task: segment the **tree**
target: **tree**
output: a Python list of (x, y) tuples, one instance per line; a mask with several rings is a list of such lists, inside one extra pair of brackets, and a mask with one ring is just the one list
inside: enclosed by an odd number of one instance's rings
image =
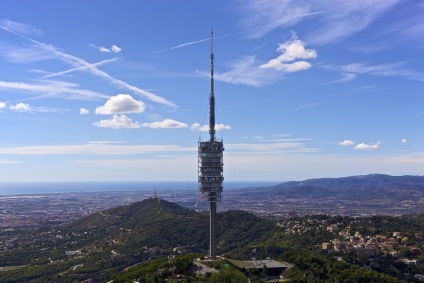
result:
[(210, 280), (211, 283), (232, 283), (247, 282), (247, 278), (246, 277), (243, 273), (236, 269), (230, 267), (226, 267), (218, 273), (216, 272), (211, 275)]
[(268, 269), (266, 265), (264, 264), (262, 269), (261, 276), (261, 277), (266, 278), (268, 277)]

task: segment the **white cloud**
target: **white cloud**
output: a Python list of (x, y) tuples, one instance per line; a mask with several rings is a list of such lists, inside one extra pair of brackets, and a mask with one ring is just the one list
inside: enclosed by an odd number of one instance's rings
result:
[(403, 138), (401, 141), (402, 144), (406, 144), (407, 143), (407, 139)]
[[(288, 72), (293, 72), (305, 70), (311, 68), (311, 63), (304, 61), (299, 61), (293, 62), (298, 59), (313, 59), (317, 57), (317, 52), (312, 49), (305, 49), (305, 43), (297, 38), (296, 34), (294, 32), (291, 39), (283, 43), (279, 44), (277, 51), (283, 52), (278, 57), (270, 60), (267, 63), (260, 65), (260, 68), (267, 69), (273, 69), (277, 71)], [(294, 63), (286, 63), (288, 62), (292, 62)]]
[(80, 110), (79, 110), (81, 115), (86, 115), (90, 113), (90, 111), (89, 110), (84, 108), (80, 108)]
[(356, 143), (353, 141), (349, 140), (345, 140), (338, 143), (340, 146), (352, 146)]
[(119, 129), (126, 128), (131, 129), (140, 128), (142, 125), (137, 122), (133, 122), (132, 119), (131, 119), (124, 115), (118, 116), (119, 115), (114, 115), (111, 119), (105, 120), (101, 120), (98, 122), (93, 123), (94, 126), (106, 128)]
[(148, 123), (143, 123), (142, 125), (143, 127), (159, 129), (157, 128), (187, 128), (188, 126), (187, 124), (177, 121), (170, 119), (164, 119), (166, 120), (156, 122)]
[(98, 114), (111, 114), (132, 113), (142, 113), (145, 109), (145, 105), (142, 101), (138, 101), (134, 99), (130, 95), (126, 94), (119, 94), (112, 97), (102, 106), (96, 108), (95, 113)]
[(23, 112), (27, 112), (31, 111), (31, 107), (27, 104), (20, 102), (22, 103), (19, 103), (13, 106), (10, 106), (10, 109), (14, 111)]
[[(203, 131), (201, 132), (209, 131), (209, 125), (205, 125), (201, 126), (199, 123), (193, 123), (190, 129), (194, 131)], [(216, 124), (215, 126), (215, 130), (217, 131), (226, 130), (230, 130), (231, 128), (231, 126), (223, 124)]]
[(0, 110), (5, 108), (6, 106), (6, 104), (5, 103), (0, 101)]
[(115, 45), (112, 45), (111, 50), (111, 51), (115, 53), (119, 53), (123, 50), (121, 48)]
[[(216, 73), (214, 77), (216, 80), (225, 82), (233, 84), (240, 84), (252, 86), (259, 87), (263, 85), (275, 81), (282, 76), (277, 73), (269, 70), (258, 68), (259, 64), (254, 56), (244, 56), (238, 60), (234, 62), (230, 65), (230, 70), (225, 72), (220, 73)], [(205, 77), (209, 77), (209, 72), (200, 73)]]
[(115, 45), (113, 45), (109, 48), (104, 47), (102, 46), (98, 46), (94, 44), (89, 44), (89, 46), (97, 49), (101, 52), (106, 53), (114, 52), (115, 53), (119, 53), (123, 50), (121, 48)]
[(369, 144), (361, 143), (355, 146), (355, 149), (362, 150), (375, 150), (379, 149), (380, 145), (380, 142), (378, 142), (374, 144)]

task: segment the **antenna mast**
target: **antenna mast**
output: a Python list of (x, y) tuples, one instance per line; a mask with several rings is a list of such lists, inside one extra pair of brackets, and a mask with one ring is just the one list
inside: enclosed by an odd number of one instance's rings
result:
[(215, 222), (217, 207), (217, 202), (222, 202), (223, 180), (223, 153), (224, 149), (222, 140), (217, 140), (215, 137), (215, 107), (214, 84), (214, 64), (213, 41), (213, 31), (211, 31), (210, 50), (210, 58), (211, 86), (209, 100), (210, 114), (209, 125), (210, 141), (199, 141), (198, 148), (198, 175), (199, 201), (206, 201), (210, 203), (210, 246), (209, 255), (211, 259), (215, 259)]
[(210, 109), (209, 126), (210, 140), (212, 143), (215, 139), (215, 107), (214, 86), (214, 63), (213, 42), (213, 30), (211, 30), (210, 49), (210, 72), (211, 76), (210, 89), (210, 94), (209, 99)]

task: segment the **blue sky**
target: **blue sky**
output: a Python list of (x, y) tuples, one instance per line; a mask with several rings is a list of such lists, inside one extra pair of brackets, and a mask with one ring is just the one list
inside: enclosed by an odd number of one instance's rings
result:
[(180, 1), (52, 1), (6, 1), (1, 2), (0, 19), (0, 181), (165, 181), (197, 179), (197, 142), (199, 138), (207, 139), (207, 107), (209, 91), (209, 32), (214, 29), (215, 89), (219, 129), (225, 145), (224, 174), (228, 181), (283, 181), (322, 177), (334, 177), (375, 173), (423, 175), (424, 169), (424, 19), (424, 1), (411, 0), (335, 1), (322, 0)]

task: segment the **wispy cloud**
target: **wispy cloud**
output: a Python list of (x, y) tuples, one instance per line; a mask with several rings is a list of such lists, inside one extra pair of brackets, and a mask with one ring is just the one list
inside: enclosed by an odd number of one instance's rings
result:
[(403, 138), (404, 139), (401, 139), (400, 143), (402, 144), (406, 144), (407, 143), (407, 139)]
[(305, 153), (310, 152), (317, 152), (321, 151), (321, 149), (308, 146), (304, 143), (293, 141), (287, 141), (283, 142), (265, 143), (251, 143), (229, 144), (226, 145), (226, 149), (233, 153), (240, 151), (257, 152), (272, 152), (285, 153), (292, 152), (290, 153), (299, 152)]
[(400, 41), (407, 40), (416, 40), (419, 42), (421, 42), (424, 35), (424, 25), (422, 19), (422, 15), (424, 11), (424, 2), (420, 1), (414, 1), (402, 7), (403, 13), (404, 16), (398, 19), (395, 18), (384, 30), (385, 35), (393, 35), (397, 38), (395, 44)]
[(318, 106), (322, 104), (316, 103), (313, 103), (309, 104), (301, 105), (295, 108), (294, 111), (297, 111), (309, 108), (313, 108)]
[(145, 154), (161, 152), (196, 152), (196, 148), (188, 148), (175, 145), (137, 145), (115, 144), (105, 143), (107, 144), (95, 143), (86, 143), (84, 144), (58, 145), (27, 146), (5, 147), (0, 147), (0, 154), (9, 155), (122, 155)]
[(0, 19), (0, 28), (3, 27), (9, 30), (19, 33), (29, 35), (43, 35), (44, 33), (34, 27), (33, 26), (22, 23), (17, 22), (6, 19)]
[(17, 112), (32, 112), (59, 113), (64, 113), (66, 110), (56, 108), (46, 107), (38, 107), (30, 106), (29, 104), (20, 102), (22, 103), (17, 103), (16, 105), (12, 105), (8, 108), (10, 108), (10, 110)]
[[(258, 26), (240, 31), (228, 34), (226, 34), (218, 36), (214, 36), (214, 40), (219, 39), (230, 37), (257, 32), (257, 31), (264, 30), (264, 31), (268, 30), (280, 22), (281, 21), (276, 21), (271, 23), (270, 23), (260, 26)], [(196, 40), (183, 43), (167, 48), (160, 50), (155, 50), (151, 53), (153, 54), (160, 53), (188, 46), (205, 42), (210, 40), (210, 38), (205, 38), (197, 40)], [(298, 15), (294, 16), (293, 20), (294, 19), (298, 20), (301, 18), (315, 15), (323, 13), (323, 11), (318, 11), (316, 12), (312, 12)]]
[(393, 77), (403, 77), (412, 80), (420, 81), (424, 81), (424, 73), (409, 69), (405, 68), (406, 62), (400, 62), (388, 64), (372, 65), (362, 62), (358, 63), (353, 63), (345, 65), (340, 66), (330, 65), (326, 65), (322, 67), (329, 70), (341, 71), (347, 74), (365, 74), (378, 76)]
[(273, 134), (273, 137), (287, 137), (293, 135), (290, 133), (284, 133), (280, 134)]
[(52, 96), (63, 95), (69, 99), (96, 99), (100, 98), (104, 99), (110, 97), (103, 94), (88, 90), (80, 89), (78, 84), (71, 83), (62, 81), (48, 80), (41, 81), (37, 81), (33, 84), (21, 82), (16, 82), (0, 81), (0, 90), (17, 91), (21, 93), (24, 92), (38, 95), (30, 99), (35, 99), (39, 98)]
[[(221, 81), (228, 83), (235, 84), (241, 84), (251, 86), (259, 87), (277, 80), (282, 76), (276, 72), (272, 70), (259, 68), (260, 63), (257, 61), (255, 56), (244, 56), (233, 62), (229, 64), (230, 70), (223, 72), (217, 72), (214, 77), (216, 80)], [(209, 77), (210, 74), (207, 72), (198, 72), (198, 74), (202, 76)]]
[(34, 44), (52, 53), (58, 58), (76, 68), (82, 68), (92, 74), (107, 80), (112, 84), (119, 87), (127, 89), (143, 97), (156, 103), (161, 104), (172, 107), (176, 107), (175, 104), (157, 95), (145, 90), (129, 84), (121, 80), (115, 78), (111, 76), (105, 72), (100, 70), (95, 66), (82, 59), (72, 55), (60, 51), (52, 45), (48, 45), (44, 43), (37, 41), (33, 39), (8, 28), (4, 26), (0, 25), (0, 29), (2, 29), (6, 31), (21, 37)]
[(29, 48), (24, 48), (13, 46), (8, 46), (7, 44), (3, 44), (0, 47), (0, 55), (7, 61), (15, 63), (29, 63), (50, 60), (57, 58), (57, 56), (39, 46), (35, 45)]
[(0, 159), (0, 165), (5, 165), (18, 164), (22, 162), (17, 161), (4, 159)]
[(348, 82), (354, 80), (357, 76), (357, 74), (353, 73), (341, 73), (342, 78), (341, 78), (334, 80), (323, 83), (323, 85), (332, 84), (343, 83)]
[(6, 108), (6, 104), (5, 103), (0, 101), (0, 110)]
[[(114, 156), (158, 153), (175, 152), (188, 152), (193, 154), (197, 152), (197, 147), (184, 147), (172, 144), (166, 145), (130, 145), (117, 142), (102, 141), (98, 142), (89, 142), (82, 144), (48, 145), (0, 147), (0, 154), (7, 155), (107, 155)], [(229, 155), (236, 155), (241, 152), (258, 153), (262, 153), (266, 152), (273, 153), (282, 153), (295, 152), (310, 153), (320, 151), (320, 149), (311, 147), (299, 141), (307, 139), (288, 139), (280, 142), (263, 142), (259, 141), (255, 143), (226, 143), (226, 149), (230, 151)]]
[(317, 21), (313, 26), (310, 26), (310, 31), (307, 37), (307, 41), (316, 44), (324, 44), (336, 41), (342, 39), (360, 31), (367, 27), (380, 16), (396, 5), (402, 0), (372, 1), (353, 1), (337, 0), (333, 1), (321, 0), (314, 1), (302, 0), (255, 0), (253, 1), (239, 1), (242, 3), (240, 11), (244, 16), (243, 22), (244, 26), (249, 28), (259, 26), (269, 25), (268, 28), (259, 30), (251, 34), (252, 37), (261, 37), (269, 31), (282, 27), (290, 27), (302, 21), (305, 17), (303, 16), (315, 11), (326, 11), (323, 13), (314, 15)]
[(387, 44), (383, 44), (379, 43), (381, 44), (374, 44), (360, 45), (352, 46), (349, 48), (350, 50), (365, 53), (377, 53), (389, 48), (390, 46)]

